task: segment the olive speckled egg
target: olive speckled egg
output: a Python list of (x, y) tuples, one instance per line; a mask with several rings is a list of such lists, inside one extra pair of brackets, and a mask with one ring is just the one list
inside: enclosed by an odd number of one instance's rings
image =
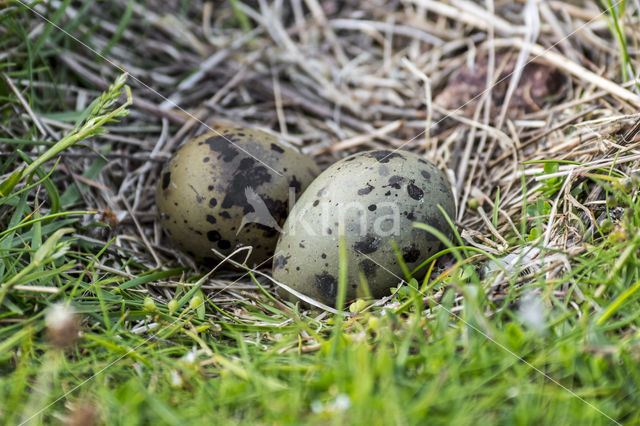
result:
[(261, 131), (243, 128), (222, 127), (189, 141), (179, 148), (162, 173), (156, 192), (156, 200), (163, 227), (177, 246), (200, 262), (210, 265), (218, 262), (211, 248), (228, 255), (239, 245), (253, 245), (253, 253), (249, 260), (249, 265), (259, 264), (268, 260), (272, 256), (280, 229), (288, 214), (290, 191), (299, 195), (320, 172), (312, 159), (283, 144), (275, 137)]
[(412, 152), (379, 150), (359, 153), (348, 157), (332, 165), (313, 181), (294, 206), (284, 226), (277, 246), (273, 266), (273, 278), (314, 299), (331, 306), (335, 305), (338, 288), (339, 258), (339, 228), (344, 229), (348, 266), (347, 300), (367, 295), (367, 287), (373, 297), (379, 298), (389, 294), (390, 287), (397, 285), (404, 275), (390, 241), (394, 241), (410, 271), (441, 248), (441, 242), (430, 233), (412, 226), (414, 222), (429, 224), (450, 237), (451, 229), (438, 206), (439, 204), (451, 219), (455, 217), (455, 203), (450, 186), (444, 175), (432, 164)]

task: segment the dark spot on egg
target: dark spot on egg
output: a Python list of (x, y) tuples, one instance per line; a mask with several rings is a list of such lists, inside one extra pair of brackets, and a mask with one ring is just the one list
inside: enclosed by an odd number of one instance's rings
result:
[[(435, 221), (436, 223), (435, 227), (446, 232), (447, 232), (451, 229), (444, 215), (439, 212), (439, 214), (435, 217)], [(434, 218), (431, 219), (433, 222)]]
[(206, 221), (211, 224), (215, 224), (216, 223), (216, 219), (215, 217), (211, 215), (207, 215), (206, 217)]
[(207, 232), (207, 237), (210, 242), (215, 242), (220, 240), (221, 238), (221, 236), (219, 232), (214, 230)]
[[(266, 238), (272, 238), (278, 235), (278, 230), (268, 225), (264, 225), (260, 223), (255, 222), (249, 225), (252, 227), (254, 227), (259, 229), (264, 232), (262, 232), (262, 236)], [(248, 227), (247, 230), (251, 230)]]
[[(289, 187), (291, 187), (295, 188), (296, 195), (297, 194), (299, 194), (301, 192), (302, 184), (301, 182), (297, 180), (296, 176), (292, 176), (292, 177), (289, 183)], [(286, 169), (283, 170), (286, 172)]]
[(337, 292), (337, 280), (331, 275), (324, 271), (321, 275), (315, 275), (315, 285), (319, 293), (324, 296), (328, 299), (332, 300), (336, 298)]
[[(288, 214), (288, 202), (277, 199), (274, 199), (270, 197), (264, 196), (263, 199), (264, 203), (266, 206), (270, 215), (274, 218), (279, 225), (282, 225)], [(269, 231), (273, 232), (272, 236), (277, 234), (278, 231), (272, 228)]]
[(271, 143), (270, 147), (271, 149), (272, 150), (279, 153), (283, 153), (285, 152), (283, 148), (274, 143)]
[(280, 269), (284, 268), (287, 263), (290, 256), (285, 257), (284, 255), (280, 254), (279, 254), (275, 257), (274, 262), (274, 266), (276, 269)]
[(412, 246), (404, 248), (402, 253), (403, 259), (406, 263), (411, 263), (415, 262), (419, 259), (421, 254), (419, 250), (412, 245)]
[[(272, 177), (267, 168), (260, 164), (256, 164), (256, 160), (252, 158), (243, 158), (234, 172), (229, 182), (225, 196), (221, 204), (222, 208), (226, 209), (235, 206), (243, 207), (243, 213), (246, 214), (252, 211), (252, 207), (249, 199), (250, 195), (244, 192), (249, 188), (257, 188), (262, 184), (270, 182)], [(254, 201), (259, 203), (259, 199)]]
[(203, 159), (203, 163), (206, 163), (210, 161), (210, 157), (204, 157)]
[(377, 208), (378, 207), (374, 204), (372, 204), (368, 206), (368, 210), (371, 211), (375, 211)]
[(322, 253), (321, 257), (323, 258), (321, 259), (326, 259), (327, 255), (324, 253)]
[(422, 200), (424, 196), (424, 192), (418, 187), (412, 183), (411, 183), (407, 186), (407, 190), (409, 195), (412, 199), (419, 201)]
[(361, 195), (366, 195), (370, 193), (375, 189), (373, 185), (367, 184), (368, 185), (364, 188), (359, 189), (357, 192), (358, 195), (363, 196)]
[(323, 195), (327, 192), (326, 189), (327, 188), (323, 188), (321, 189), (317, 192), (317, 196), (319, 196), (319, 197)]
[(370, 254), (376, 251), (380, 242), (379, 238), (374, 236), (368, 235), (362, 239), (354, 244), (353, 248), (357, 252), (361, 254)]
[(394, 175), (389, 178), (388, 185), (386, 186), (390, 186), (395, 189), (400, 189), (402, 184), (403, 183), (405, 179), (404, 178), (400, 176)]
[(235, 146), (226, 138), (222, 136), (215, 136), (205, 141), (206, 144), (209, 145), (210, 150), (218, 153), (218, 159), (221, 159), (225, 162), (229, 162), (233, 160), (239, 153)]
[(210, 198), (209, 203), (209, 207), (215, 207), (217, 204), (217, 199), (215, 198)]
[(367, 278), (371, 279), (375, 276), (377, 267), (378, 267), (375, 263), (369, 259), (365, 259), (360, 262), (359, 263), (360, 268)]
[(214, 187), (213, 185), (209, 185), (208, 188), (209, 191), (211, 191), (215, 188)]
[(405, 159), (405, 157), (399, 153), (387, 150), (379, 150), (373, 151), (368, 154), (369, 158), (375, 158), (378, 162), (383, 163), (388, 163), (391, 159), (396, 158)]
[(277, 234), (278, 236), (278, 230), (274, 228), (269, 228), (269, 229), (264, 231), (262, 235), (265, 238), (269, 239), (275, 237)]
[(421, 174), (426, 180), (430, 180), (431, 178), (431, 174), (427, 171), (423, 170), (422, 169)]
[(391, 195), (391, 191), (388, 191), (383, 195), (387, 196)]
[(163, 190), (168, 188), (169, 184), (170, 184), (171, 174), (170, 172), (165, 172), (162, 179), (162, 188)]
[(313, 203), (313, 207), (316, 207), (319, 203), (320, 201), (319, 200), (315, 200)]
[(331, 228), (327, 228), (327, 234), (331, 235), (332, 233), (332, 232)]
[(231, 218), (230, 214), (226, 211), (223, 211), (219, 213), (219, 216), (226, 219), (231, 219)]

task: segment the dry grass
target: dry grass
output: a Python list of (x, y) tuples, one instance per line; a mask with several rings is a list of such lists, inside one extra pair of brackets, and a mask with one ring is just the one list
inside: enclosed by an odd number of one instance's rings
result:
[[(56, 99), (80, 109), (124, 70), (130, 73), (134, 99), (131, 117), (119, 125), (110, 127), (109, 134), (63, 153), (61, 166), (69, 186), (84, 185), (79, 207), (102, 211), (100, 216), (87, 218), (86, 225), (99, 219), (112, 227), (76, 236), (87, 241), (116, 239), (96, 267), (106, 272), (133, 277), (141, 269), (190, 264), (191, 260), (173, 250), (161, 232), (154, 204), (154, 188), (163, 162), (182, 143), (205, 129), (203, 123), (231, 122), (271, 131), (313, 156), (322, 167), (358, 150), (384, 147), (419, 152), (445, 170), (455, 190), (458, 213), (456, 225), (467, 242), (497, 256), (514, 249), (513, 238), (522, 234), (523, 181), (527, 188), (527, 203), (534, 203), (549, 177), (564, 177), (560, 190), (551, 197), (551, 210), (542, 235), (530, 244), (558, 253), (544, 260), (548, 279), (569, 267), (571, 257), (585, 250), (583, 227), (593, 227), (604, 206), (602, 187), (586, 181), (587, 200), (580, 204), (570, 192), (591, 173), (607, 171), (616, 176), (630, 177), (638, 166), (637, 110), (640, 100), (633, 82), (620, 84), (620, 48), (607, 25), (609, 18), (592, 2), (540, 2), (538, 12), (527, 9), (524, 1), (438, 1), (424, 0), (349, 2), (309, 0), (238, 2), (236, 13), (225, 2), (167, 2), (159, 0), (133, 4), (125, 31), (115, 26), (128, 4), (124, 0), (91, 5), (91, 19), (73, 30), (73, 35), (86, 34), (92, 49), (74, 42), (56, 55), (60, 68), (73, 75), (78, 84), (59, 86)], [(438, 99), (459, 69), (484, 61), (485, 72), (475, 78), (490, 84), (474, 98), (463, 99), (464, 108), (446, 109)], [(516, 98), (532, 94), (525, 73), (515, 72), (518, 64), (534, 61), (562, 74), (558, 90), (548, 91), (541, 104)], [(250, 297), (244, 291), (256, 289), (249, 279), (232, 272), (209, 280), (205, 287), (218, 300)], [(22, 110), (12, 104), (12, 112), (35, 122), (44, 140), (55, 140), (71, 126), (54, 116), (37, 116), (24, 101)], [(170, 299), (174, 281), (161, 281), (146, 288), (158, 299)], [(90, 179), (81, 175), (100, 157), (108, 160), (99, 176)], [(545, 173), (538, 160), (568, 161), (552, 173)], [(81, 5), (65, 8), (62, 26), (78, 17)], [(35, 8), (49, 17), (61, 2), (52, 0)], [(635, 46), (638, 35), (631, 22), (626, 22), (628, 46)], [(6, 78), (17, 96), (30, 82)], [(34, 18), (29, 36), (35, 38), (47, 27)], [(49, 84), (34, 82), (32, 90), (53, 91)], [(499, 83), (503, 86), (499, 102), (490, 102)], [(138, 268), (121, 264), (131, 255), (139, 263)], [(5, 128), (4, 132), (17, 138), (22, 130)], [(511, 108), (512, 103), (527, 102), (528, 108)], [(99, 60), (95, 52), (106, 52), (107, 60)]]

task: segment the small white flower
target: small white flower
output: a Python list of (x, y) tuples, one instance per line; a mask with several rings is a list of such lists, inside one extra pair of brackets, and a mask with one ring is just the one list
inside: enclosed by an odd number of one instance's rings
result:
[(347, 410), (351, 407), (351, 403), (350, 399), (348, 395), (344, 393), (339, 393), (336, 397), (334, 401), (330, 401), (325, 404), (318, 400), (314, 400), (311, 404), (311, 409), (313, 413), (317, 414), (324, 413), (328, 413), (343, 412)]
[(471, 285), (467, 285), (466, 288), (465, 288), (469, 296), (469, 297), (474, 299), (477, 298), (479, 291), (478, 286), (470, 284)]
[(57, 303), (49, 307), (45, 316), (46, 333), (49, 340), (53, 345), (59, 348), (65, 348), (71, 346), (77, 340), (80, 329), (80, 325), (75, 314), (75, 310), (71, 307), (62, 303)]
[(182, 358), (183, 361), (189, 364), (193, 364), (196, 360), (197, 355), (197, 351), (194, 347), (193, 349), (186, 353)]
[(391, 301), (393, 302), (387, 303), (384, 307), (387, 309), (395, 310), (398, 309), (401, 305), (402, 304), (398, 301)]
[(519, 390), (517, 387), (513, 386), (511, 387), (509, 387), (506, 392), (507, 397), (512, 398), (516, 398), (519, 394)]
[(47, 327), (52, 330), (62, 329), (67, 326), (68, 322), (73, 320), (75, 312), (73, 308), (62, 303), (56, 303), (51, 306), (47, 312), (45, 316), (45, 323)]
[(340, 393), (336, 398), (333, 407), (335, 411), (339, 411), (343, 412), (347, 410), (351, 407), (351, 404), (349, 396), (343, 393)]
[(178, 371), (176, 370), (171, 370), (170, 372), (171, 382), (172, 386), (176, 387), (180, 387), (183, 385), (183, 381), (182, 377)]
[(545, 319), (546, 309), (544, 304), (539, 295), (533, 292), (529, 292), (522, 297), (519, 310), (519, 316), (522, 322), (528, 327), (538, 333), (542, 333), (546, 327)]
[(322, 402), (317, 400), (315, 400), (311, 402), (311, 411), (316, 414), (322, 413), (324, 411), (324, 407)]
[(350, 337), (353, 342), (360, 342), (365, 340), (367, 336), (367, 335), (365, 330), (361, 330), (361, 331), (351, 334)]

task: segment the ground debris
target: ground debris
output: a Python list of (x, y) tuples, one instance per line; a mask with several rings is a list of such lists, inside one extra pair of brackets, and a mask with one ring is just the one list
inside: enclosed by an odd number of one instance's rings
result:
[[(540, 63), (529, 61), (525, 66), (522, 72), (519, 83), (510, 100), (507, 117), (515, 118), (525, 113), (540, 111), (546, 102), (551, 98), (556, 98), (561, 91), (566, 79), (562, 73), (553, 67)], [(433, 100), (436, 105), (448, 110), (456, 110), (460, 114), (467, 117), (472, 117), (476, 108), (487, 90), (487, 75), (489, 68), (489, 57), (487, 53), (483, 53), (472, 66), (465, 66), (452, 76), (445, 87)], [(492, 120), (499, 115), (516, 65), (516, 55), (501, 53), (496, 56), (494, 69), (500, 72), (499, 76), (492, 79), (496, 82), (489, 88), (491, 96), (491, 105), (490, 116)]]

